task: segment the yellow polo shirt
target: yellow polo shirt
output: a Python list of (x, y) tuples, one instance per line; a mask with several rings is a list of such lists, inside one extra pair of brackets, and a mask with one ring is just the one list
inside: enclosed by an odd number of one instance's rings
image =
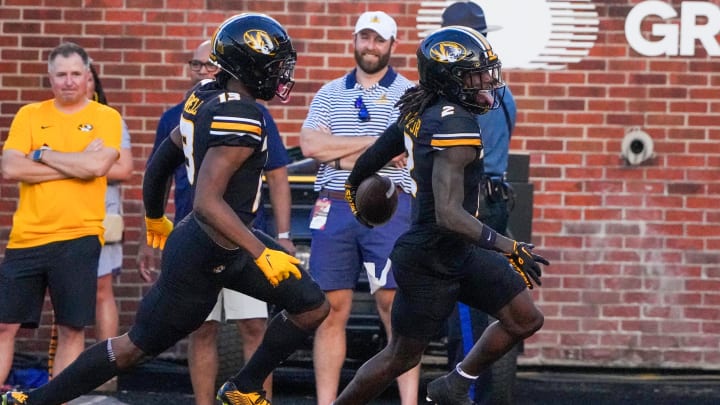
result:
[[(22, 248), (38, 246), (53, 242), (74, 239), (85, 236), (96, 235), (102, 240), (105, 209), (106, 176), (91, 180), (69, 179), (31, 184), (20, 182), (18, 206), (13, 218), (13, 223), (7, 248)], [(92, 101), (78, 113), (68, 114), (58, 112), (52, 99), (23, 106), (14, 118), (3, 150), (14, 149), (26, 154), (43, 146), (62, 152), (82, 152), (94, 138), (102, 138), (105, 146), (120, 150), (122, 127), (121, 115), (112, 108)]]

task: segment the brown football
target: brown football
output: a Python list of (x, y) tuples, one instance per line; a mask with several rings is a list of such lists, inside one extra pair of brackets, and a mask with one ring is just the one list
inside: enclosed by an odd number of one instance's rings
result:
[(369, 223), (374, 226), (381, 225), (390, 220), (396, 210), (398, 203), (398, 190), (394, 183), (388, 178), (374, 173), (373, 175), (362, 181), (358, 188), (356, 195), (356, 206), (360, 215)]

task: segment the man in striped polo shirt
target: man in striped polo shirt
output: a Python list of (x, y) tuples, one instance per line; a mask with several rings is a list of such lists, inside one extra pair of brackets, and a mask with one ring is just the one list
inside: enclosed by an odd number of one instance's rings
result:
[[(408, 193), (410, 184), (405, 155), (398, 156), (378, 173), (390, 178), (402, 189), (396, 213), (388, 223), (371, 229), (357, 223), (344, 197), (344, 185), (357, 157), (376, 140), (381, 133), (398, 119), (398, 110), (393, 106), (413, 83), (395, 71), (388, 65), (392, 52), (397, 47), (397, 26), (393, 18), (381, 11), (367, 11), (358, 18), (353, 35), (354, 55), (357, 66), (351, 72), (324, 85), (314, 97), (301, 131), (301, 147), (304, 155), (321, 162), (314, 189), (320, 193), (311, 218), (312, 243), (309, 268), (313, 277), (325, 292), (331, 305), (331, 311), (328, 317), (316, 331), (314, 343), (314, 364), (318, 405), (329, 405), (336, 397), (342, 367), (346, 353), (345, 329), (351, 310), (353, 290), (363, 269), (367, 274), (385, 330), (390, 333), (390, 311), (397, 286), (392, 274), (388, 257), (395, 241), (409, 227), (411, 198)], [(403, 404), (417, 404), (419, 371), (417, 367), (397, 379)]]

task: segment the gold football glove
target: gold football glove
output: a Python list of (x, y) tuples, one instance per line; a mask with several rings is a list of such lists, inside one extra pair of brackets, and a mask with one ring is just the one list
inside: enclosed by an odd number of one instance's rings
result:
[(550, 264), (545, 258), (532, 252), (534, 245), (522, 242), (514, 242), (514, 250), (506, 255), (512, 267), (523, 279), (529, 289), (533, 289), (533, 283), (539, 286), (541, 285), (542, 268), (538, 263), (546, 265)]
[(259, 257), (254, 260), (257, 265), (261, 270), (269, 282), (275, 287), (282, 281), (288, 278), (292, 275), (299, 280), (303, 276), (296, 265), (300, 263), (300, 260), (279, 250), (274, 250), (266, 247)]
[(154, 248), (164, 249), (165, 244), (169, 235), (173, 229), (173, 224), (165, 215), (160, 218), (151, 218), (145, 217), (146, 229), (147, 244)]

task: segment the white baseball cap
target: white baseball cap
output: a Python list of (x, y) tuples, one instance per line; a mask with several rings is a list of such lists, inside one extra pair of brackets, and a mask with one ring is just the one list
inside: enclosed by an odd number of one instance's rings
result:
[(380, 11), (369, 11), (362, 14), (358, 19), (355, 27), (354, 34), (356, 34), (365, 29), (370, 29), (374, 31), (386, 40), (397, 37), (397, 25), (394, 19), (384, 12)]

